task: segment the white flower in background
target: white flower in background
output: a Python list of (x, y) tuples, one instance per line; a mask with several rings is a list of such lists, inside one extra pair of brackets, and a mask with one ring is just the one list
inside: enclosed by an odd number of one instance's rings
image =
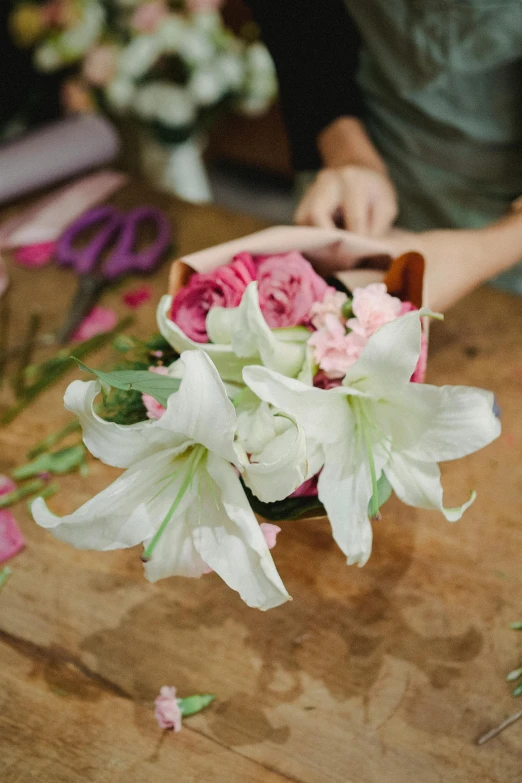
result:
[(276, 74), (274, 63), (268, 50), (265, 45), (260, 42), (252, 43), (247, 49), (246, 54), (246, 63), (251, 75), (261, 76), (262, 75), (271, 78), (275, 78)]
[(225, 53), (219, 55), (216, 59), (213, 65), (216, 70), (221, 76), (224, 82), (231, 90), (236, 91), (241, 88), (244, 78), (244, 69), (242, 57), (235, 53)]
[(197, 67), (209, 62), (214, 57), (216, 50), (214, 43), (205, 31), (193, 26), (187, 28), (180, 42), (177, 50), (180, 56), (192, 67)]
[(63, 64), (62, 58), (56, 44), (49, 42), (38, 47), (35, 51), (34, 58), (35, 64), (39, 70), (46, 72), (51, 72), (60, 68)]
[(186, 88), (180, 87), (166, 81), (156, 81), (145, 84), (137, 89), (133, 105), (136, 114), (144, 120), (149, 122), (155, 120), (171, 128), (179, 128), (192, 124), (196, 118), (196, 109), (193, 101)]
[[(169, 397), (166, 411), (161, 418), (132, 425), (120, 425), (102, 420), (94, 411), (93, 402), (101, 387), (100, 383), (75, 381), (67, 388), (64, 406), (79, 417), (86, 445), (93, 454), (107, 464), (127, 469), (116, 481), (73, 513), (62, 518), (51, 513), (41, 497), (32, 504), (32, 512), (37, 523), (52, 530), (56, 538), (81, 548), (107, 550), (131, 547), (143, 542), (146, 575), (152, 581), (174, 575), (198, 577), (211, 568), (252, 607), (268, 609), (289, 600), (289, 596), (278, 574), (262, 532), (241, 485), (237, 470), (243, 469), (235, 448), (236, 414), (215, 368), (203, 352), (191, 351), (181, 357), (185, 372), (178, 391)], [(275, 458), (279, 479), (285, 467)], [(289, 466), (292, 486), (294, 482), (293, 467)]]
[(319, 498), (324, 505), (330, 520), (334, 537), (350, 563), (365, 564), (371, 552), (372, 532), (369, 516), (377, 517), (377, 482), (383, 473), (400, 499), (410, 506), (441, 511), (449, 521), (457, 521), (474, 499), (474, 492), (468, 502), (457, 508), (444, 509), (438, 462), (459, 458), (486, 446), (500, 434), (500, 424), (493, 412), (493, 394), (480, 389), (454, 386), (437, 387), (409, 382), (420, 355), (421, 321), (417, 310), (382, 327), (371, 336), (360, 358), (349, 370), (341, 386), (327, 391), (316, 389), (262, 367), (247, 367), (243, 373), (245, 382), (257, 396), (293, 416), (306, 433), (310, 477), (321, 469), (318, 485)]
[(178, 52), (181, 42), (188, 31), (188, 27), (187, 23), (181, 15), (173, 13), (161, 22), (157, 31), (157, 37), (164, 52), (172, 54)]
[(206, 33), (216, 33), (220, 31), (223, 23), (221, 15), (219, 11), (207, 10), (203, 10), (201, 11), (194, 11), (192, 15), (192, 22), (195, 27), (202, 30)]
[(88, 0), (81, 4), (82, 14), (81, 20), (76, 24), (62, 32), (59, 37), (59, 45), (69, 58), (77, 58), (87, 52), (98, 39), (103, 30), (105, 22), (105, 12), (101, 4), (96, 0)]
[(108, 101), (114, 110), (119, 111), (124, 111), (129, 107), (133, 100), (135, 93), (135, 87), (134, 82), (124, 76), (119, 76), (110, 82), (106, 89), (106, 96)]
[(118, 64), (118, 70), (120, 74), (132, 78), (139, 78), (143, 76), (147, 73), (158, 58), (161, 50), (157, 37), (153, 35), (148, 35), (142, 34), (133, 38), (128, 45), (123, 48), (120, 54)]
[(190, 94), (196, 103), (203, 107), (214, 105), (224, 96), (227, 86), (220, 71), (216, 68), (214, 63), (195, 70), (188, 82), (187, 88)]

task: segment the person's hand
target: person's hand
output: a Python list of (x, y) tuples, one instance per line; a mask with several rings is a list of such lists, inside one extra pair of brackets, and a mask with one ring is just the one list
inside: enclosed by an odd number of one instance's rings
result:
[(390, 229), (397, 215), (398, 209), (396, 192), (392, 183), (386, 174), (368, 167), (357, 165), (342, 166), (322, 169), (306, 192), (295, 213), (295, 222), (300, 225), (308, 225), (331, 229), (340, 224), (346, 229), (361, 234), (379, 237)]

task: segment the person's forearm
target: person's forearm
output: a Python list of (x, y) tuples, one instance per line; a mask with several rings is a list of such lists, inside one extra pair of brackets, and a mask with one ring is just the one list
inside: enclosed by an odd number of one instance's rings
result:
[(484, 248), (480, 263), (480, 272), (481, 282), (508, 269), (522, 259), (522, 211), (517, 210), (503, 219), (482, 230)]
[(368, 135), (363, 123), (356, 117), (343, 116), (336, 119), (319, 134), (318, 141), (318, 148), (325, 167), (339, 167), (349, 165), (362, 166), (386, 174), (387, 170), (384, 162)]

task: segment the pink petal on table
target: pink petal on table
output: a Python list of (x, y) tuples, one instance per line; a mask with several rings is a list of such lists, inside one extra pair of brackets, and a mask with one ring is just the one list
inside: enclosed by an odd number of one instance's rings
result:
[(17, 525), (13, 515), (8, 510), (2, 509), (0, 512), (0, 564), (17, 554), (24, 546), (24, 540), (22, 534)]
[(147, 285), (144, 285), (130, 290), (123, 294), (122, 298), (124, 303), (131, 309), (135, 309), (151, 299), (152, 295), (152, 291), (151, 287)]
[(0, 495), (8, 494), (16, 489), (16, 485), (14, 481), (7, 476), (0, 473)]
[(25, 266), (34, 267), (42, 266), (48, 263), (53, 257), (56, 246), (56, 242), (50, 241), (22, 247), (16, 250), (14, 257), (15, 261)]
[(72, 338), (73, 341), (83, 341), (89, 339), (94, 336), (111, 330), (116, 326), (118, 319), (116, 313), (111, 309), (95, 306), (82, 322), (76, 330)]

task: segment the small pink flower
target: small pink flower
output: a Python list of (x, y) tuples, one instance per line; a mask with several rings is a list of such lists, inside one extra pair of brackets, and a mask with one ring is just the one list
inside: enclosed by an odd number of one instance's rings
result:
[[(148, 394), (144, 393), (142, 395), (142, 401), (146, 409), (148, 419), (158, 419), (162, 417), (166, 410), (155, 398)], [(166, 376), (168, 375), (168, 368), (161, 366), (152, 366), (148, 368), (150, 372)]]
[(328, 314), (325, 318), (325, 326), (312, 334), (307, 343), (314, 349), (314, 360), (329, 378), (342, 378), (359, 357), (367, 342), (366, 338), (356, 332), (346, 333), (346, 329), (335, 316)]
[(347, 323), (348, 328), (368, 338), (382, 326), (396, 319), (401, 313), (402, 304), (399, 299), (388, 294), (385, 283), (374, 283), (362, 288), (355, 288), (353, 295), (353, 311), (355, 318), (350, 319)]
[(17, 249), (14, 255), (15, 261), (25, 266), (39, 267), (49, 263), (53, 256), (56, 246), (56, 241), (51, 241), (22, 247)]
[(311, 322), (316, 329), (322, 328), (325, 324), (325, 316), (330, 314), (342, 321), (342, 308), (344, 304), (348, 299), (346, 294), (329, 286), (322, 301), (313, 303), (310, 310)]
[(319, 473), (306, 481), (289, 496), (293, 498), (304, 497), (312, 497), (317, 496), (318, 492), (317, 484)]
[(100, 87), (107, 85), (115, 76), (117, 68), (117, 58), (118, 54), (116, 46), (106, 45), (100, 45), (90, 50), (85, 57), (83, 64), (83, 76), (90, 84)]
[(95, 306), (82, 322), (76, 330), (72, 338), (73, 341), (83, 341), (89, 339), (95, 335), (107, 332), (115, 327), (118, 319), (116, 313), (111, 309)]
[(311, 264), (296, 250), (285, 254), (257, 257), (257, 275), (260, 307), (268, 324), (272, 328), (291, 327), (309, 323), (311, 309), (314, 303), (322, 301), (330, 287), (314, 270)]
[(152, 0), (138, 6), (131, 16), (131, 25), (138, 31), (142, 33), (154, 33), (161, 21), (169, 15), (169, 10), (167, 4), (162, 0)]
[[(6, 509), (0, 509), (0, 564), (16, 555), (24, 546), (24, 540), (22, 534), (17, 525), (14, 517), (10, 511)], [(15, 483), (8, 477), (4, 475), (0, 475), (0, 495), (8, 494), (16, 489)]]
[(176, 687), (162, 686), (159, 694), (155, 700), (155, 717), (161, 729), (169, 729), (177, 732), (181, 731), (182, 725), (182, 716), (176, 695)]
[(401, 302), (401, 305), (399, 315), (400, 316), (407, 314), (407, 313), (418, 309), (414, 304), (408, 301), (403, 301), (405, 302)]
[(217, 268), (209, 273), (192, 275), (187, 286), (181, 289), (173, 299), (170, 316), (189, 338), (197, 342), (204, 343), (208, 342), (208, 336), (206, 330), (206, 318), (208, 311), (213, 307), (218, 306), (229, 308), (238, 306), (248, 284), (256, 279), (256, 266), (250, 253), (241, 253), (234, 257), (231, 263)]
[(132, 289), (123, 294), (122, 298), (124, 303), (131, 309), (137, 309), (143, 304), (151, 299), (152, 293), (152, 289), (148, 284)]

